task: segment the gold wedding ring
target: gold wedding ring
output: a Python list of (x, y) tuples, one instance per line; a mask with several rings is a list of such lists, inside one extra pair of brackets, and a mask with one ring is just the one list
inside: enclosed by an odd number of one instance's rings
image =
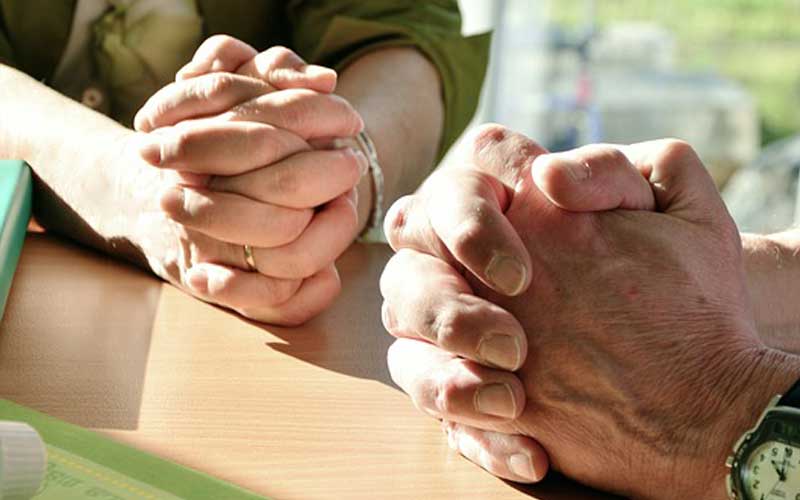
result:
[(252, 247), (248, 244), (243, 245), (243, 249), (245, 261), (248, 267), (248, 271), (252, 272), (257, 271), (257, 267)]

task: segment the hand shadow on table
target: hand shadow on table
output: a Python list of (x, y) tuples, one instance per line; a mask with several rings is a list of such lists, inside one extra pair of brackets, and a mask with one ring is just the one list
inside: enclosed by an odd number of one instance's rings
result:
[(14, 281), (5, 316), (0, 324), (0, 396), (83, 427), (129, 430), (137, 429), (138, 425), (152, 332), (163, 283), (142, 271), (106, 256), (46, 234), (28, 234)]
[(386, 352), (394, 339), (384, 330), (381, 321), (381, 297), (378, 285), (380, 274), (392, 251), (385, 245), (357, 245), (352, 246), (337, 263), (342, 283), (342, 292), (332, 307), (318, 317), (298, 328), (283, 328), (251, 322), (255, 326), (282, 340), (267, 342), (268, 346), (277, 351), (322, 368), (350, 376), (378, 381), (391, 387), (396, 387), (391, 380), (386, 361)]
[[(522, 493), (539, 500), (625, 500), (625, 498), (608, 493), (598, 491), (574, 482), (566, 478), (559, 473), (550, 470), (545, 480), (537, 484), (523, 484), (504, 481), (506, 484)], [(569, 484), (569, 488), (565, 488), (565, 484)]]
[[(334, 306), (319, 317), (297, 329), (283, 328), (248, 322), (280, 339), (284, 342), (266, 342), (270, 348), (319, 367), (349, 376), (378, 381), (400, 391), (391, 379), (386, 362), (386, 352), (394, 340), (383, 328), (381, 320), (381, 308), (382, 300), (378, 285), (381, 272), (392, 251), (386, 245), (355, 245), (336, 263), (342, 279), (342, 292)], [(535, 485), (527, 485), (505, 482), (510, 486), (527, 495), (542, 500), (573, 500), (578, 499), (611, 500), (621, 498), (572, 483), (557, 473), (551, 473), (545, 481)]]

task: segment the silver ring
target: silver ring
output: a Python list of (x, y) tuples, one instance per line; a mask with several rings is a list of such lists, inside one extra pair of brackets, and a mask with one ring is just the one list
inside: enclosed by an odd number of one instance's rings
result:
[(257, 271), (257, 267), (252, 247), (248, 244), (243, 245), (243, 250), (245, 262), (248, 267), (248, 271), (252, 272)]

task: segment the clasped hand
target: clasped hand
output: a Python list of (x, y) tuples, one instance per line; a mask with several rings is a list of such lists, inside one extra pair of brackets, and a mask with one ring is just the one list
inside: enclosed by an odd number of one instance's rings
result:
[(588, 485), (638, 498), (724, 498), (724, 462), (730, 447), (765, 406), (763, 390), (751, 383), (770, 380), (780, 354), (765, 347), (756, 333), (747, 290), (738, 231), (696, 153), (684, 142), (668, 140), (624, 146), (592, 146), (552, 155), (526, 137), (496, 125), (483, 126), (465, 142), (453, 167), (436, 172), (416, 194), (398, 200), (387, 215), (385, 229), (395, 253), (381, 279), (384, 327), (397, 338), (387, 356), (392, 377), (419, 408), (443, 422), (453, 447), (494, 474), (517, 481), (534, 482), (543, 478), (549, 465)]
[[(333, 94), (337, 74), (330, 69), (307, 64), (289, 49), (277, 46), (259, 54), (249, 45), (224, 35), (209, 38), (171, 83), (151, 97), (134, 118), (138, 134), (131, 144), (139, 156), (153, 167), (161, 168), (160, 209), (145, 221), (147, 237), (138, 239), (150, 264), (158, 274), (203, 299), (235, 310), (247, 317), (265, 322), (289, 325), (300, 324), (330, 305), (341, 287), (334, 263), (359, 232), (356, 186), (369, 167), (362, 152), (340, 144), (336, 139), (352, 137), (364, 128), (363, 120), (347, 101)], [(252, 246), (256, 269), (250, 269), (242, 246)], [(154, 232), (153, 226), (162, 226), (166, 229)]]

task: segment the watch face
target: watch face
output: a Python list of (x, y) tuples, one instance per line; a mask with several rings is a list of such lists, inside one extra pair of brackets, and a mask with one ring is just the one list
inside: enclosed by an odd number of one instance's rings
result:
[(767, 441), (754, 449), (744, 467), (744, 485), (750, 499), (757, 500), (800, 500), (800, 447), (776, 441)]
[(753, 434), (742, 454), (738, 474), (737, 489), (745, 500), (800, 500), (800, 411), (781, 407), (768, 412), (761, 424)]

